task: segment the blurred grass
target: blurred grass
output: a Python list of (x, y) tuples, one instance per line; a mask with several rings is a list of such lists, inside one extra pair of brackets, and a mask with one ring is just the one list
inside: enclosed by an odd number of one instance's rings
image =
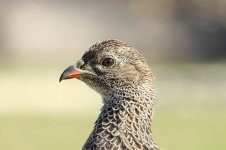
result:
[[(76, 149), (81, 149), (82, 145), (86, 140), (93, 127), (93, 125), (99, 111), (101, 104), (100, 98), (97, 94), (82, 83), (76, 80), (71, 80), (58, 84), (57, 80), (64, 67), (55, 69), (52, 67), (32, 67), (23, 65), (14, 68), (6, 67), (0, 70), (0, 88), (1, 92), (0, 97), (0, 150), (60, 150), (65, 149), (69, 150)], [(154, 118), (153, 129), (154, 136), (159, 146), (166, 150), (199, 150), (226, 149), (226, 114), (226, 67), (226, 63), (180, 63), (176, 64), (153, 64), (152, 68), (157, 78), (159, 104), (157, 105)]]
[[(92, 129), (95, 116), (84, 117), (80, 116), (35, 116), (37, 115), (29, 116), (17, 115), (9, 116), (5, 115), (0, 117), (0, 148), (3, 150), (57, 150), (68, 149), (66, 150), (80, 149)], [(226, 110), (213, 110), (211, 111), (202, 109), (182, 110), (169, 110), (159, 109), (156, 113), (154, 121), (154, 127), (153, 129), (155, 138), (157, 142), (162, 148), (170, 150), (200, 150), (225, 149), (226, 147), (225, 141), (226, 137), (226, 132), (225, 128), (226, 124), (226, 118), (225, 116)]]

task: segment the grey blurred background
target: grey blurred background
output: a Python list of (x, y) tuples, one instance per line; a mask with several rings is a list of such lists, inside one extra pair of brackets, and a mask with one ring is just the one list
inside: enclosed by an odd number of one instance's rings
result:
[(158, 95), (159, 102), (156, 107), (153, 125), (153, 134), (159, 146), (166, 150), (199, 150), (226, 149), (226, 132), (225, 128), (226, 124), (226, 40), (226, 0), (120, 0), (94, 0), (90, 1), (84, 0), (0, 0), (0, 150), (45, 150), (80, 149), (90, 133), (101, 106), (100, 96), (80, 81), (71, 80), (58, 83), (59, 76), (66, 67), (76, 62), (91, 45), (99, 41), (114, 38), (119, 39), (131, 44), (147, 58), (157, 79)]
[(96, 42), (105, 39), (114, 38), (121, 39), (130, 43), (151, 57), (152, 60), (178, 59), (179, 60), (211, 60), (224, 59), (226, 55), (226, 0), (192, 0), (188, 1), (184, 0), (160, 0), (156, 1), (150, 0), (123, 0), (108, 1), (94, 0), (92, 1), (82, 0), (0, 0), (0, 53), (2, 61), (7, 60), (15, 61), (24, 60), (49, 60), (53, 61), (62, 59), (62, 56), (68, 58), (82, 55), (83, 51)]

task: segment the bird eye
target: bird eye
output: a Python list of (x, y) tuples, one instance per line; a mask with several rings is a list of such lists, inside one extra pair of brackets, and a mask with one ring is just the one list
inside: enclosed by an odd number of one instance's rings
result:
[(114, 59), (110, 58), (106, 58), (102, 61), (102, 65), (105, 66), (110, 66), (114, 65), (115, 61)]

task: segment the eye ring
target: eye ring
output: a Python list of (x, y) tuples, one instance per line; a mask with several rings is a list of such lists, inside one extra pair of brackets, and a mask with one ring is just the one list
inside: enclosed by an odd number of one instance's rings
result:
[(107, 57), (109, 58), (104, 58), (102, 61), (102, 65), (107, 67), (111, 66), (115, 64), (115, 60), (113, 58)]

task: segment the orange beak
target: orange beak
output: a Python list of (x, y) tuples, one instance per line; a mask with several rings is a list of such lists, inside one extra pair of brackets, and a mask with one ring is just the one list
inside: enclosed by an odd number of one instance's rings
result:
[(81, 74), (80, 69), (78, 69), (73, 66), (69, 66), (69, 67), (65, 69), (63, 73), (61, 75), (59, 81), (60, 82), (63, 80), (75, 78), (80, 78), (81, 76)]

